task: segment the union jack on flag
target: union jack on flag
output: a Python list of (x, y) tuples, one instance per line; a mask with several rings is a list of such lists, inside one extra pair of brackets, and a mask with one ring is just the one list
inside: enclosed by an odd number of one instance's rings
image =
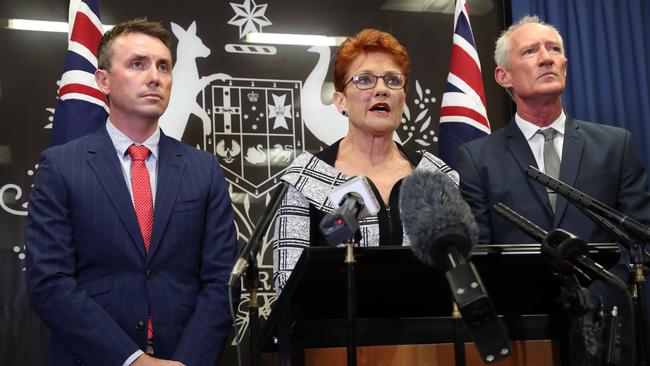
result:
[(68, 48), (63, 74), (58, 92), (59, 98), (56, 105), (52, 128), (51, 145), (59, 145), (94, 131), (106, 122), (109, 110), (105, 96), (97, 86), (94, 75), (97, 68), (97, 48), (103, 33), (103, 27), (99, 17), (99, 10), (96, 0), (70, 0), (69, 17)]
[(451, 167), (455, 166), (457, 150), (459, 146), (467, 142), (490, 133), (490, 126), (487, 116), (485, 95), (479, 58), (476, 49), (469, 18), (469, 10), (464, 0), (457, 0), (455, 10), (455, 26), (450, 61), (450, 68), (441, 103), (438, 146), (439, 150), (439, 156)]

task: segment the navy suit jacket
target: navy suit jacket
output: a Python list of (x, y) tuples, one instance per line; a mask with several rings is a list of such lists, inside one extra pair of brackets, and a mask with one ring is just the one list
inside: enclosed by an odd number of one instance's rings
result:
[[(548, 232), (557, 227), (565, 229), (590, 242), (614, 242), (612, 238), (563, 197), (558, 195), (555, 214), (553, 214), (545, 187), (527, 177), (526, 171), (530, 165), (537, 167), (535, 159), (526, 139), (513, 119), (507, 126), (492, 134), (465, 144), (459, 148), (457, 170), (460, 176), (460, 186), (464, 197), (471, 207), (479, 226), (481, 243), (530, 243), (535, 241), (493, 210), (495, 204), (501, 202), (518, 212)], [(630, 216), (646, 223), (650, 223), (650, 195), (647, 190), (646, 172), (631, 141), (629, 131), (620, 128), (581, 121), (567, 116), (560, 172), (561, 181)]]
[(158, 176), (153, 229), (150, 251), (146, 254), (133, 205), (115, 149), (105, 128), (64, 145), (47, 149), (42, 154), (28, 209), (27, 232), (27, 286), (33, 308), (51, 330), (48, 365), (70, 365), (81, 362), (90, 365), (120, 365), (137, 350), (145, 348), (147, 314), (150, 306), (153, 319), (155, 357), (180, 361), (187, 365), (215, 365), (230, 331), (231, 321), (227, 288), (228, 277), (235, 259), (237, 247), (232, 207), (222, 171), (215, 157), (161, 134), (159, 146)]

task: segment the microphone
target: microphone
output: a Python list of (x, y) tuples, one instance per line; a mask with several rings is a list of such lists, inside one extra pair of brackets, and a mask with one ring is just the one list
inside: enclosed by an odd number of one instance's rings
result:
[(261, 244), (261, 239), (266, 232), (288, 189), (288, 184), (281, 182), (280, 187), (276, 189), (267, 206), (265, 211), (258, 221), (249, 240), (240, 252), (237, 260), (232, 270), (228, 283), (229, 287), (233, 287), (242, 276), (245, 270), (248, 268), (250, 259), (257, 255), (257, 253)]
[(503, 203), (498, 203), (494, 207), (497, 213), (513, 223), (537, 241), (541, 243), (541, 252), (542, 256), (549, 266), (558, 272), (565, 274), (573, 270), (586, 276), (598, 278), (620, 289), (625, 292), (627, 288), (623, 281), (604, 268), (599, 264), (587, 256), (588, 252), (588, 245), (586, 241), (563, 229), (554, 229), (549, 233), (539, 227)]
[(470, 208), (461, 196), (457, 187), (445, 174), (415, 171), (404, 179), (400, 192), (399, 206), (405, 232), (411, 243), (411, 248), (418, 259), (431, 266), (446, 269), (452, 266), (448, 256), (448, 247), (452, 247), (464, 258), (468, 256), (472, 248), (478, 241), (478, 228)]
[(633, 237), (645, 242), (650, 241), (650, 227), (647, 226), (620, 212), (593, 198), (566, 184), (543, 173), (534, 167), (530, 165), (526, 173), (531, 178), (548, 188), (564, 197), (582, 211), (589, 210), (613, 222), (621, 227)]
[(479, 352), (484, 362), (491, 363), (504, 358), (510, 353), (510, 345), (506, 329), (500, 320), (475, 267), (472, 263), (465, 260), (478, 240), (478, 228), (470, 208), (461, 196), (458, 188), (445, 174), (420, 171), (415, 171), (405, 178), (401, 187), (399, 204), (404, 230), (411, 243), (411, 248), (415, 256), (423, 262), (431, 266), (444, 269), (456, 304)]
[[(542, 243), (541, 250), (542, 257), (548, 265), (560, 274), (566, 275), (572, 270), (588, 278), (597, 278), (619, 290), (624, 297), (625, 304), (621, 305), (625, 307), (634, 324), (634, 309), (632, 299), (624, 282), (619, 278), (605, 269), (586, 255), (588, 251), (588, 246), (586, 242), (567, 231), (560, 229), (556, 229), (548, 233), (504, 204), (499, 202), (493, 207), (497, 212), (536, 240)], [(620, 356), (620, 334), (621, 322), (617, 316), (617, 307), (614, 306), (609, 324), (609, 331), (605, 339), (607, 364), (617, 364)], [(600, 337), (598, 328), (588, 327), (582, 323), (580, 333), (583, 338), (583, 344), (579, 347), (583, 352), (588, 350), (593, 355), (598, 349), (596, 338)], [(581, 308), (580, 314), (585, 314), (585, 305), (589, 303), (580, 294), (576, 298)], [(572, 359), (581, 360), (585, 353), (579, 352), (571, 356)], [(583, 348), (586, 343), (589, 347)], [(572, 285), (566, 285), (569, 289)]]
[(336, 209), (332, 212), (327, 214), (320, 222), (319, 227), (327, 242), (332, 246), (336, 246), (349, 240), (354, 237), (359, 228), (359, 220), (372, 215), (376, 215), (379, 211), (379, 204), (373, 191), (365, 177), (359, 176), (348, 181), (332, 190), (328, 197)]

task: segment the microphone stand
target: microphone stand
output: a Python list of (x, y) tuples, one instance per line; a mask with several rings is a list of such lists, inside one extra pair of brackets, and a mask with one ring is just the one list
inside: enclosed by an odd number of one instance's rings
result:
[(584, 214), (615, 238), (624, 246), (629, 250), (629, 264), (628, 271), (630, 275), (630, 290), (633, 306), (633, 313), (635, 321), (635, 327), (637, 355), (637, 362), (639, 366), (645, 366), (650, 358), (650, 346), (646, 342), (648, 341), (647, 328), (647, 319), (645, 297), (643, 297), (646, 279), (644, 266), (646, 255), (643, 249), (643, 245), (638, 240), (633, 238), (610, 221), (604, 217), (587, 208), (580, 208)]
[(633, 240), (629, 249), (630, 270), (632, 274), (631, 289), (631, 293), (637, 320), (636, 324), (637, 346), (637, 361), (639, 366), (645, 366), (650, 357), (650, 347), (647, 343), (647, 327), (646, 306), (644, 292), (646, 278), (644, 272), (644, 253), (643, 248), (637, 240)]
[(261, 354), (258, 347), (257, 337), (259, 333), (259, 306), (257, 300), (257, 291), (260, 287), (259, 280), (259, 269), (257, 264), (256, 255), (249, 259), (249, 264), (247, 268), (244, 281), (245, 285), (245, 288), (249, 289), (249, 301), (248, 305), (249, 321), (249, 341), (251, 366), (257, 366), (261, 364), (260, 359)]
[(333, 212), (326, 215), (321, 221), (319, 225), (321, 231), (330, 246), (337, 246), (343, 243), (346, 249), (346, 254), (344, 262), (346, 266), (347, 318), (347, 337), (348, 341), (347, 350), (347, 366), (356, 366), (356, 299), (355, 266), (354, 246), (359, 244), (361, 239), (359, 228), (360, 215), (365, 205), (362, 197), (356, 192), (345, 193), (337, 209)]
[(646, 305), (644, 291), (646, 279), (644, 266), (645, 260), (645, 254), (642, 244), (615, 225), (609, 220), (587, 208), (580, 208), (584, 214), (615, 238), (624, 246), (629, 250), (629, 264), (628, 271), (630, 274), (630, 293), (632, 298), (634, 319), (636, 319), (635, 326), (637, 357), (637, 364), (640, 366), (645, 366), (650, 358), (650, 346), (646, 342), (648, 341)]
[[(589, 264), (579, 257), (587, 253), (587, 243), (565, 231), (557, 229), (549, 233), (542, 229), (502, 203), (498, 203), (494, 207), (495, 211), (533, 238), (541, 243), (541, 255), (545, 262), (552, 268), (555, 275), (563, 284), (561, 294), (558, 299), (567, 314), (571, 319), (568, 338), (569, 353), (562, 357), (572, 365), (618, 365), (620, 352), (617, 343), (619, 327), (616, 308), (612, 311), (613, 317), (607, 335), (605, 335), (602, 308), (602, 304), (597, 306), (586, 288), (582, 287), (575, 274), (579, 273), (589, 279), (597, 278), (628, 295), (625, 284), (617, 277), (601, 268), (587, 267), (591, 273), (586, 273), (573, 265), (573, 261)], [(605, 338), (605, 349), (599, 350), (594, 348), (597, 339)], [(631, 299), (627, 296), (628, 304), (631, 309)], [(606, 362), (602, 363), (600, 358), (606, 358)]]
[(462, 327), (462, 316), (458, 307), (455, 301), (452, 301), (453, 308), (452, 310), (453, 328), (454, 350), (455, 366), (466, 366), (466, 356), (465, 351), (464, 340), (461, 336), (460, 330)]
[(643, 249), (644, 245), (639, 240), (648, 240), (650, 228), (602, 203), (566, 184), (541, 172), (533, 166), (529, 166), (526, 174), (532, 179), (546, 187), (563, 196), (587, 216), (618, 240), (628, 249), (630, 270), (632, 277), (630, 287), (631, 294), (634, 306), (634, 319), (636, 319), (637, 361), (637, 366), (645, 366), (650, 357), (650, 346), (647, 333), (648, 329), (644, 291), (646, 279), (644, 265), (645, 254)]
[(347, 272), (346, 280), (347, 300), (347, 336), (348, 340), (347, 351), (347, 366), (356, 366), (357, 362), (356, 357), (356, 297), (355, 272), (355, 264), (356, 260), (354, 254), (354, 245), (359, 243), (355, 234), (354, 239), (345, 244), (346, 250), (346, 255), (345, 260)]
[(645, 366), (650, 358), (650, 346), (646, 343), (648, 340), (647, 329), (647, 316), (645, 308), (646, 304), (644, 295), (644, 291), (646, 279), (644, 266), (646, 254), (643, 249), (643, 245), (638, 240), (633, 238), (610, 221), (604, 217), (594, 212), (588, 208), (577, 206), (584, 214), (621, 243), (629, 252), (629, 264), (628, 271), (630, 275), (630, 290), (633, 306), (633, 311), (635, 328), (636, 342), (637, 364), (640, 366)]
[(267, 206), (263, 214), (258, 221), (252, 234), (249, 240), (241, 251), (238, 259), (233, 268), (229, 281), (229, 286), (233, 288), (243, 274), (245, 278), (244, 282), (245, 288), (249, 290), (249, 302), (248, 306), (249, 320), (249, 339), (251, 366), (256, 366), (260, 364), (260, 353), (258, 347), (257, 339), (259, 334), (259, 315), (257, 297), (257, 291), (260, 287), (259, 278), (259, 270), (257, 262), (257, 255), (262, 243), (263, 238), (269, 227), (280, 205), (282, 200), (288, 189), (288, 184), (282, 182), (280, 187), (276, 189)]

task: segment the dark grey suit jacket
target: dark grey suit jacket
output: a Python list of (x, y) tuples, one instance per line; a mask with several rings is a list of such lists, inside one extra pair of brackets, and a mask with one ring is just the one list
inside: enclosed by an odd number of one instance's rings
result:
[[(460, 176), (460, 185), (462, 192), (472, 209), (480, 229), (480, 243), (529, 243), (535, 241), (496, 213), (492, 207), (501, 201), (547, 231), (557, 227), (565, 229), (588, 241), (595, 242), (613, 242), (612, 238), (563, 197), (558, 196), (554, 215), (545, 188), (540, 184), (528, 178), (525, 172), (530, 165), (537, 167), (532, 151), (513, 119), (506, 127), (488, 136), (469, 142), (459, 148), (457, 170)], [(631, 141), (629, 131), (620, 128), (581, 121), (567, 117), (561, 163), (560, 180), (604, 203), (645, 223), (650, 223), (650, 195), (647, 190), (647, 174)]]

